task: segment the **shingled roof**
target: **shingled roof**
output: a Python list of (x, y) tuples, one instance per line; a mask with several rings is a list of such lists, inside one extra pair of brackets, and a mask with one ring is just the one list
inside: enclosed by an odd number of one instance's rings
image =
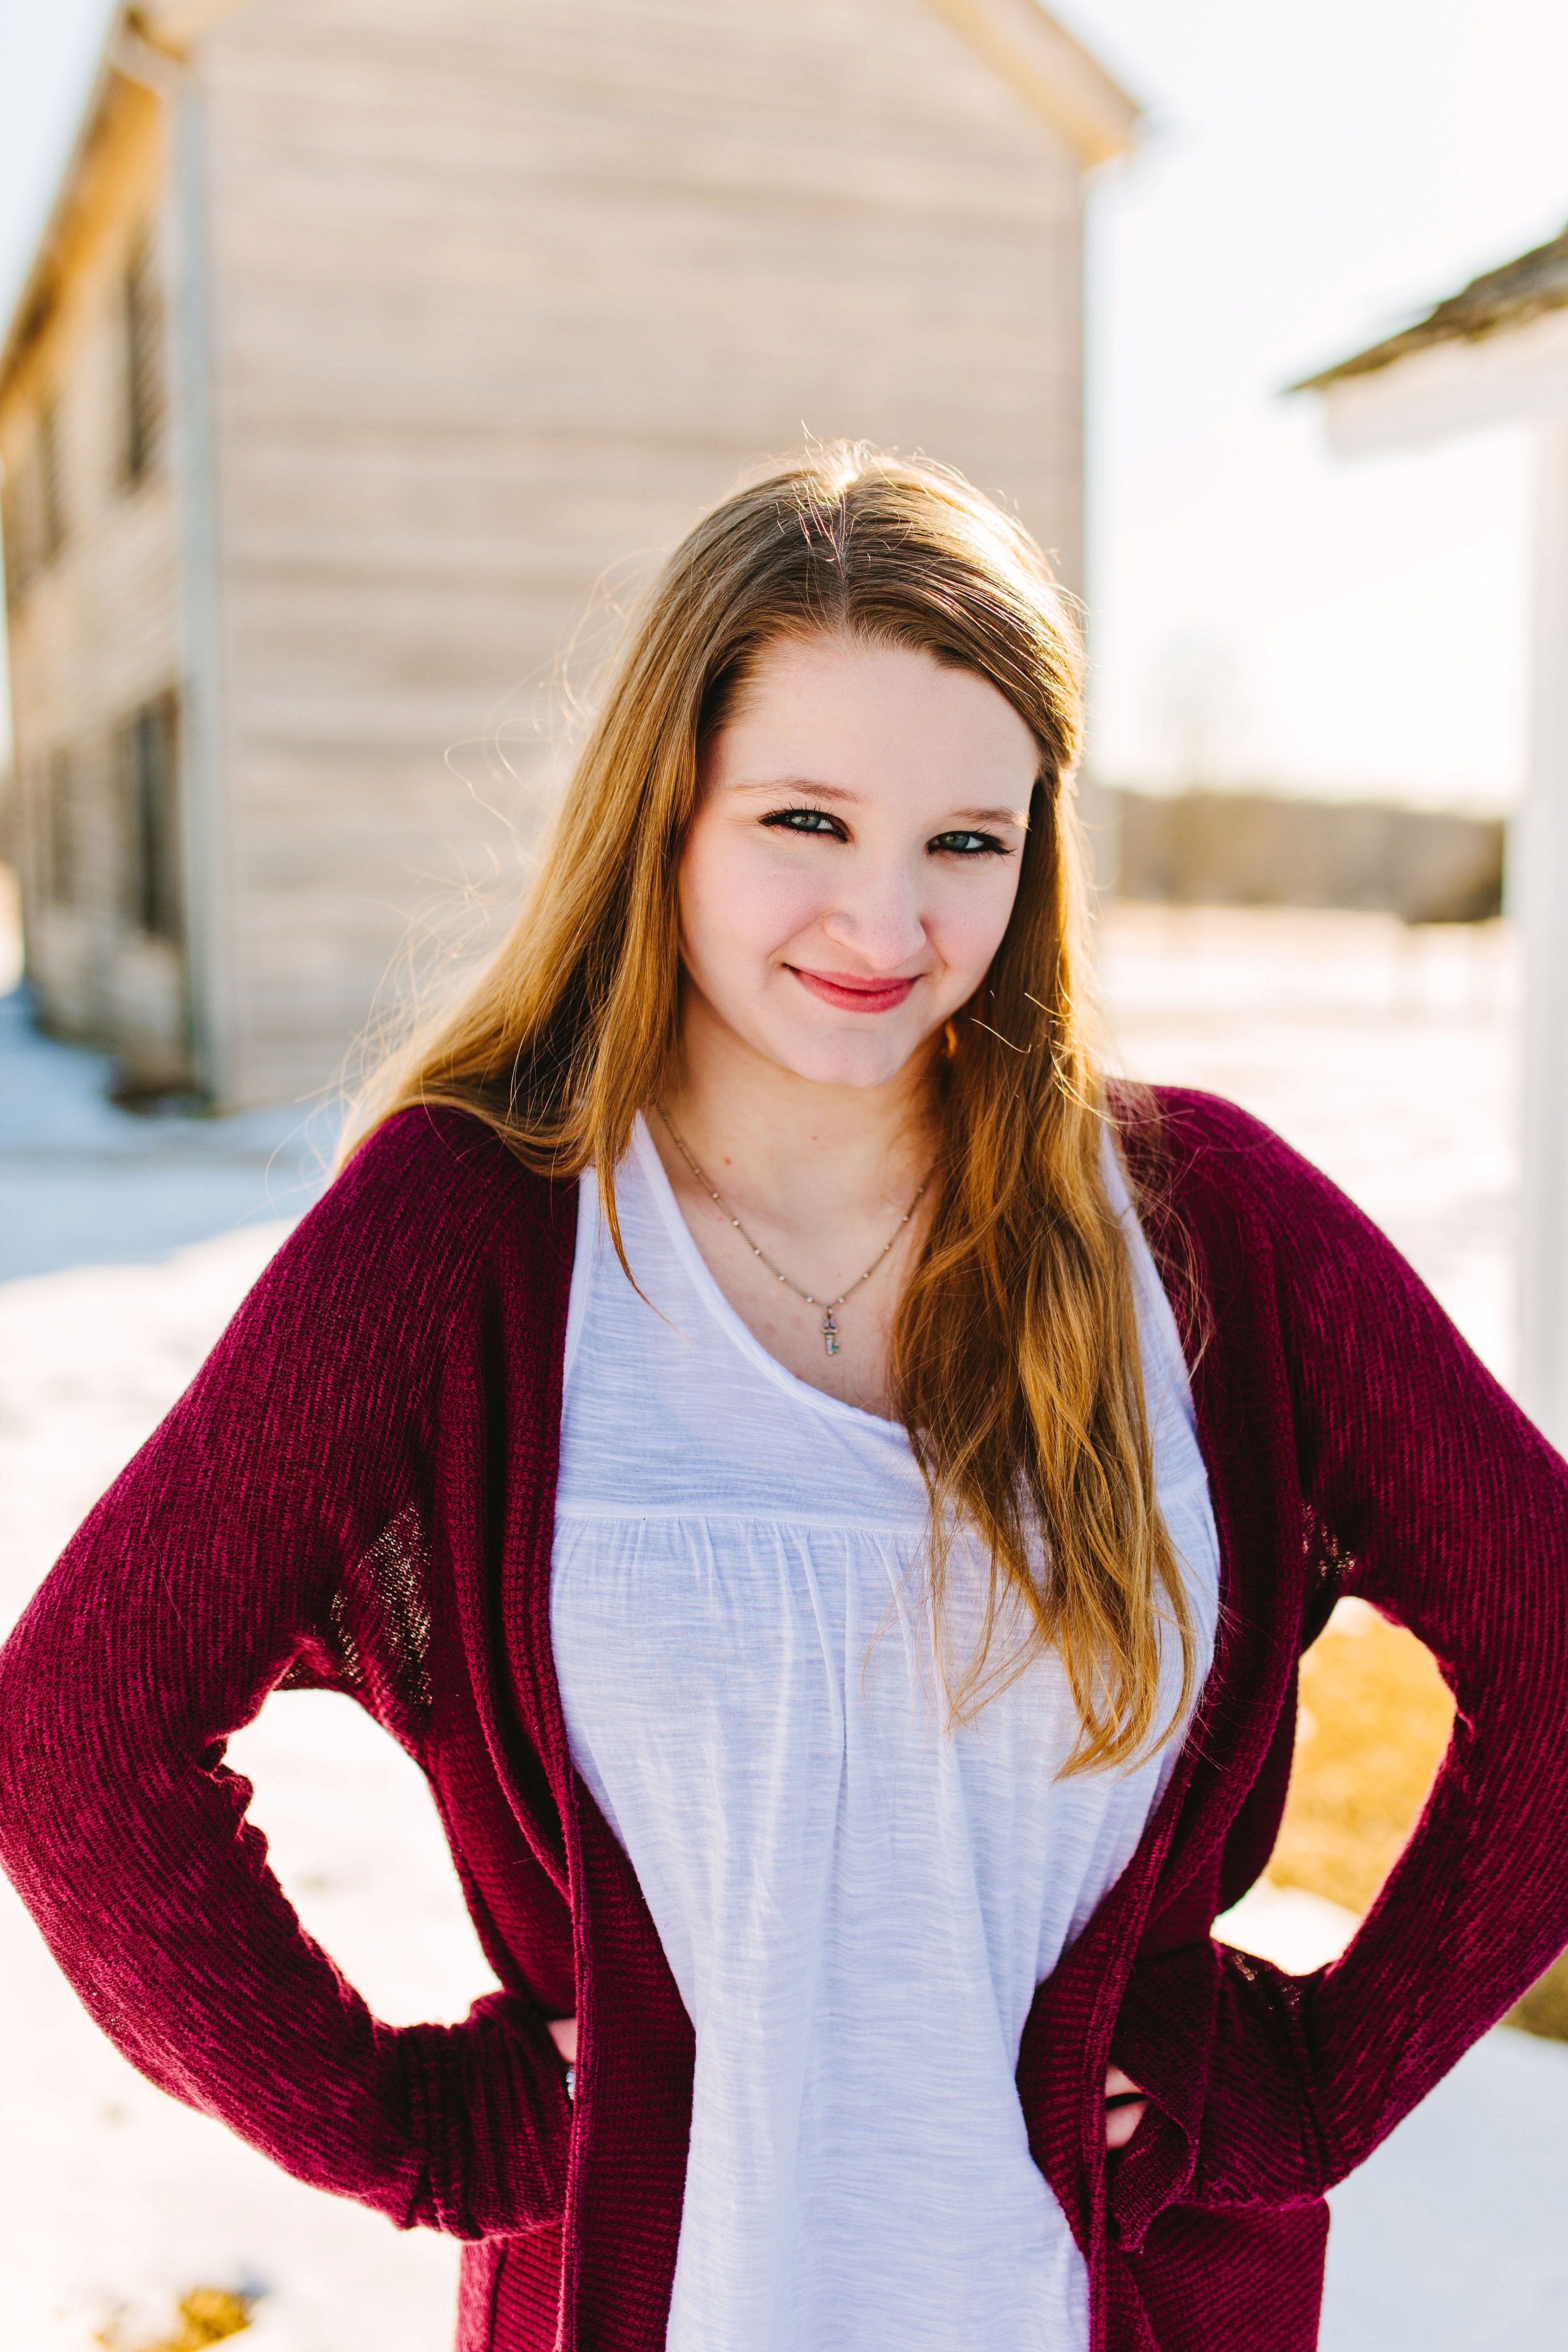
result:
[(1394, 335), (1290, 387), (1292, 391), (1321, 390), (1337, 382), (1376, 372), (1427, 346), (1449, 341), (1476, 341), (1502, 330), (1517, 328), (1546, 311), (1568, 307), (1568, 232), (1566, 228), (1558, 237), (1473, 280), (1458, 293), (1438, 303), (1426, 317)]

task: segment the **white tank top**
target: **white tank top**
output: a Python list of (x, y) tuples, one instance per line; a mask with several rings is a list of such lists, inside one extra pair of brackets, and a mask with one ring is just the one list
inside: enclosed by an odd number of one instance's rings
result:
[[(721, 1294), (693, 1241), (641, 1120), (616, 1187), (624, 1239), (647, 1304), (627, 1283), (604, 1232), (593, 1175), (583, 1180), (569, 1316), (552, 1601), (554, 1654), (574, 1761), (633, 1864), (697, 2035), (691, 2140), (667, 2346), (689, 2352), (1088, 2352), (1086, 2273), (1059, 2206), (1030, 2156), (1014, 2076), (1033, 1995), (1129, 1861), (1173, 1765), (1176, 1741), (1129, 1771), (1057, 1779), (1078, 1732), (1067, 1681), (1054, 1657), (1038, 1660), (967, 1727), (947, 1730), (936, 1690), (921, 1559), (926, 1498), (904, 1429), (804, 1384), (764, 1351)], [(1136, 1280), (1160, 1504), (1188, 1581), (1203, 1674), (1212, 1655), (1218, 1567), (1214, 1522), (1175, 1324), (1117, 1175)], [(1173, 1643), (1166, 1656), (1167, 1715), (1180, 1686)]]

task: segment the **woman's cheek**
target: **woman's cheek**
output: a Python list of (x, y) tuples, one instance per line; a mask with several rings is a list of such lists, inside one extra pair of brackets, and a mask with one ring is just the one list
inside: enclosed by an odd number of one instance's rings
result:
[(927, 934), (942, 964), (956, 981), (962, 979), (961, 996), (969, 994), (984, 975), (1003, 940), (1016, 893), (1016, 876), (1011, 872), (998, 878), (998, 887), (969, 892), (955, 902), (938, 908), (927, 927)]
[(830, 909), (832, 897), (824, 889), (824, 877), (764, 855), (736, 859), (726, 874), (712, 877), (712, 902), (716, 924), (749, 961), (767, 962)]

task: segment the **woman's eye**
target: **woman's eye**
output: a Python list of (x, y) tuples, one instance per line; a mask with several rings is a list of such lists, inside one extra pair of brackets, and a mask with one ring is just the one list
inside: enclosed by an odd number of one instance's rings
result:
[(826, 834), (839, 838), (843, 837), (843, 830), (838, 821), (822, 811), (809, 808), (794, 808), (773, 813), (762, 821), (765, 825), (811, 834)]
[(966, 856), (1010, 854), (1006, 845), (994, 835), (961, 830), (938, 835), (928, 845), (928, 854), (952, 853)]

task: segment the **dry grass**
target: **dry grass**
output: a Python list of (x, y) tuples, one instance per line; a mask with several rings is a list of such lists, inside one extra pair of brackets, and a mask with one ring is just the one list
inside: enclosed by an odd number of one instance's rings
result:
[(1548, 2039), (1568, 2042), (1568, 1954), (1564, 1955), (1543, 1975), (1510, 2014), (1505, 2021), (1522, 2031)]
[[(134, 2352), (208, 2352), (208, 2348), (249, 2328), (253, 2298), (210, 2287), (196, 2287), (182, 2298), (177, 2305), (178, 2332), (134, 2347)], [(130, 2352), (112, 2325), (95, 2339), (108, 2352)]]
[[(1362, 1604), (1347, 1603), (1301, 1662), (1301, 1713), (1289, 1797), (1268, 1875), (1279, 1884), (1301, 1886), (1361, 1915), (1368, 1908), (1414, 1827), (1449, 1737), (1453, 1701), (1427, 1652), (1415, 1638)], [(1568, 1958), (1566, 1954), (1510, 2013), (1509, 2023), (1546, 2037), (1568, 2041)]]
[(1345, 1606), (1302, 1661), (1297, 1750), (1288, 1805), (1268, 1874), (1279, 1883), (1302, 1886), (1358, 1914), (1365, 1912), (1406, 1841), (1448, 1740), (1453, 1714), (1452, 1700), (1428, 1654), (1419, 1643), (1363, 1604)]

